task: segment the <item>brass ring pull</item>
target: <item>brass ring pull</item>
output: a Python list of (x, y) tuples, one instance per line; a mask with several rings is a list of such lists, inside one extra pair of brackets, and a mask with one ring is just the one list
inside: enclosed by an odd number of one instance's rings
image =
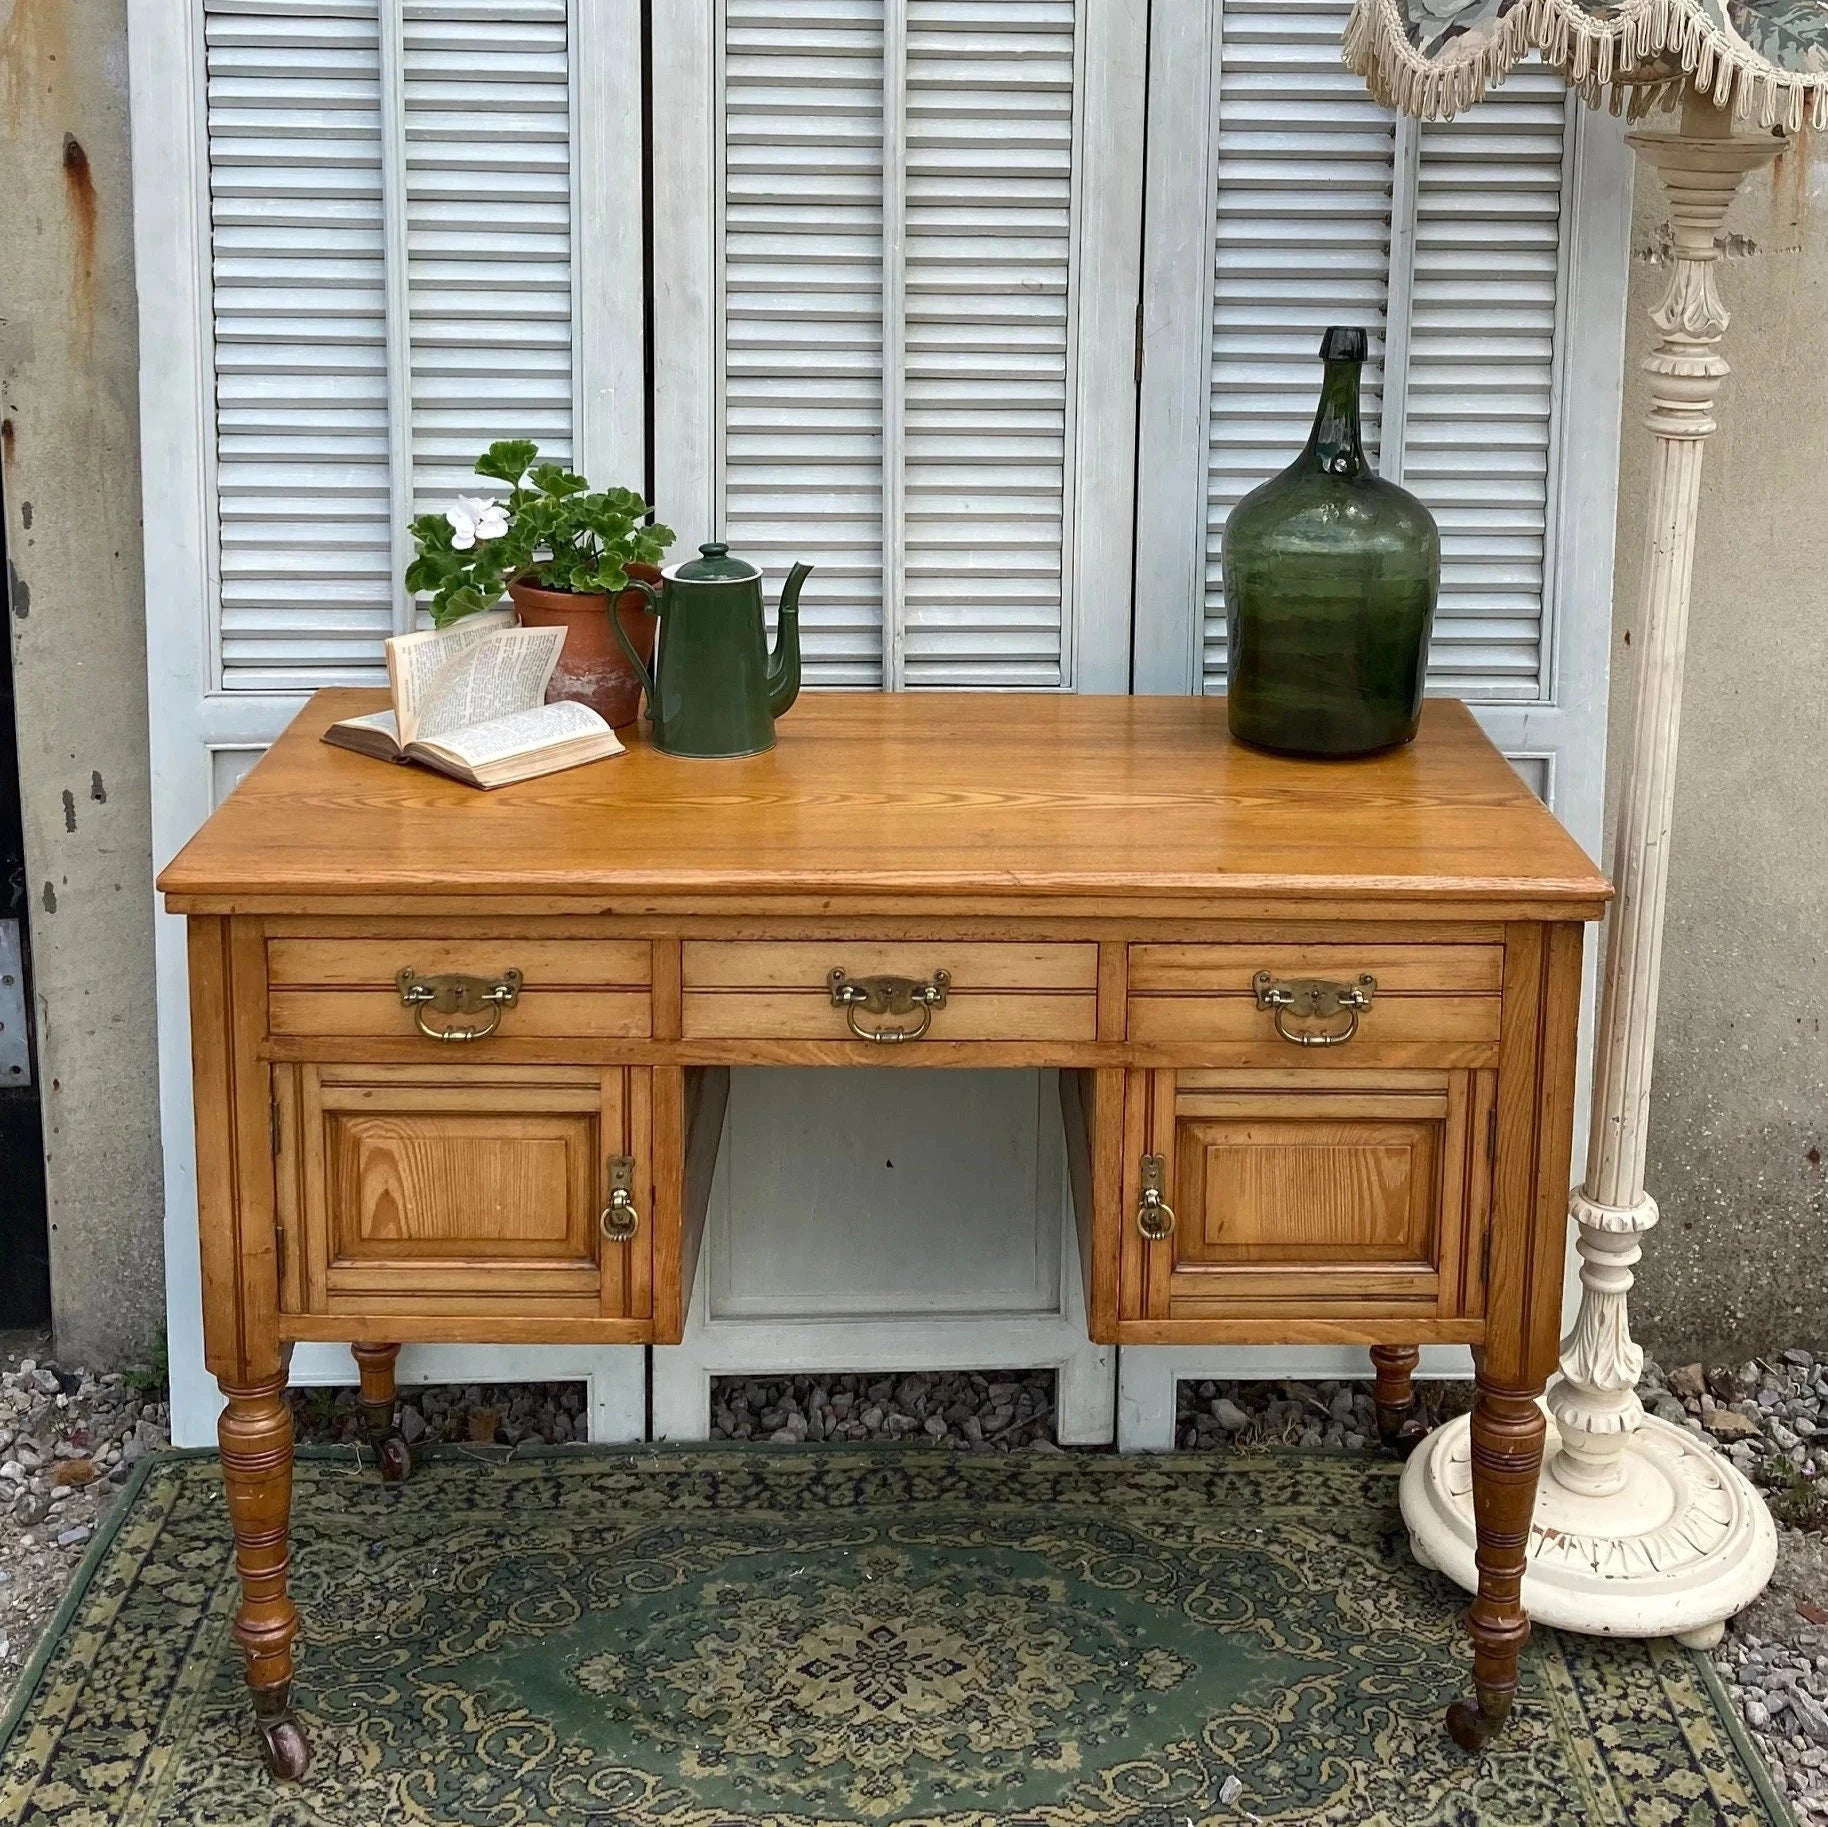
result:
[(633, 1179), (634, 1163), (631, 1156), (615, 1156), (609, 1162), (611, 1186), (608, 1202), (600, 1216), (600, 1226), (605, 1239), (614, 1242), (628, 1242), (636, 1235), (640, 1222), (640, 1214), (633, 1197)]
[(1162, 1193), (1162, 1182), (1165, 1175), (1165, 1158), (1152, 1153), (1141, 1158), (1142, 1186), (1136, 1218), (1139, 1233), (1150, 1242), (1163, 1242), (1172, 1235), (1176, 1222), (1175, 1212)]
[[(849, 1030), (858, 1039), (878, 1044), (893, 1044), (920, 1039), (928, 1033), (935, 1011), (946, 1006), (950, 982), (949, 972), (936, 969), (925, 982), (889, 976), (851, 980), (843, 968), (834, 966), (827, 978), (831, 1004), (844, 1009)], [(883, 1015), (918, 1014), (917, 1024), (911, 1027), (881, 1026), (866, 1029), (858, 1019), (860, 1011)]]
[[(419, 1032), (431, 1041), (465, 1043), (487, 1038), (497, 1031), (505, 1010), (517, 1003), (523, 980), (520, 970), (508, 969), (495, 979), (450, 974), (421, 977), (410, 968), (403, 968), (395, 975), (401, 1003), (412, 1012)], [(449, 1024), (435, 1027), (427, 1019), (428, 1012), (448, 1016), (478, 1014), (487, 1009), (487, 1019), (480, 1025)]]
[[(1376, 977), (1364, 972), (1352, 983), (1307, 979), (1279, 982), (1266, 970), (1256, 974), (1251, 982), (1258, 1009), (1272, 1012), (1276, 1033), (1289, 1043), (1304, 1047), (1331, 1047), (1345, 1044), (1357, 1034), (1361, 1013), (1372, 1005), (1376, 989)], [(1329, 1021), (1344, 1013), (1347, 1019), (1343, 1029), (1295, 1030), (1288, 1025), (1288, 1016)]]

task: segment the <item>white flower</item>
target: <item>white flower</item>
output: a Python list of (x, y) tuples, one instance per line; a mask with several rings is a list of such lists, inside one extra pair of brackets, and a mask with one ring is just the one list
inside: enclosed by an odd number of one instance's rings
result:
[(459, 496), (457, 505), (445, 515), (453, 530), (453, 548), (460, 551), (470, 550), (480, 541), (486, 541), (504, 536), (508, 529), (506, 510), (499, 502), (486, 498), (472, 498)]

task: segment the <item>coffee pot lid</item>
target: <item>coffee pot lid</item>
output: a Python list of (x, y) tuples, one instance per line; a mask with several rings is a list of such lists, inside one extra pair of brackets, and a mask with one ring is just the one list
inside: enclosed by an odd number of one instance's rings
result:
[(731, 556), (725, 542), (713, 541), (700, 545), (698, 557), (678, 562), (664, 569), (662, 575), (666, 580), (693, 583), (732, 583), (757, 581), (761, 575), (760, 570), (748, 561)]

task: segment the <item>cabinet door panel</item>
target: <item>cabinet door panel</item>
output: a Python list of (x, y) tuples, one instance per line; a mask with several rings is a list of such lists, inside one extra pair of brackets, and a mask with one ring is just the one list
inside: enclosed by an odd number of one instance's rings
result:
[(1439, 1121), (1182, 1118), (1177, 1124), (1176, 1186), (1180, 1201), (1178, 1267), (1200, 1264), (1264, 1265), (1289, 1262), (1399, 1261), (1432, 1270), (1439, 1199)]
[[(1299, 1312), (1335, 1318), (1462, 1315), (1477, 1284), (1465, 1264), (1486, 1204), (1471, 1193), (1490, 1173), (1489, 1149), (1468, 1118), (1480, 1076), (1467, 1073), (1390, 1073), (1379, 1083), (1332, 1090), (1324, 1077), (1311, 1085), (1251, 1084), (1247, 1074), (1133, 1073), (1125, 1153), (1156, 1158), (1155, 1177), (1175, 1216), (1165, 1236), (1149, 1242), (1133, 1218), (1125, 1256), (1126, 1312), (1147, 1319), (1225, 1319)], [(1146, 1180), (1142, 1159), (1126, 1162), (1125, 1203), (1134, 1214)]]
[[(309, 1314), (507, 1314), (531, 1299), (548, 1315), (637, 1320), (651, 1311), (651, 1118), (647, 1071), (624, 1068), (423, 1068), (407, 1071), (335, 1066), (281, 1067), (275, 1077), (282, 1227), (288, 1239), (287, 1308)], [(631, 1191), (642, 1221), (626, 1242), (605, 1238), (601, 1228), (615, 1157), (632, 1157)]]

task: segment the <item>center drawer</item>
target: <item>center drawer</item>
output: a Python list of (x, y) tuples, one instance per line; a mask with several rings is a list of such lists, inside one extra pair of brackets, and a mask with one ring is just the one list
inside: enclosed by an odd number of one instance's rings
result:
[[(436, 935), (410, 935), (377, 939), (303, 936), (275, 937), (268, 941), (269, 1020), (272, 1034), (288, 1038), (334, 1037), (416, 1038), (429, 1029), (495, 1024), (485, 1039), (585, 1039), (646, 1038), (651, 1032), (652, 946), (647, 939), (455, 938)], [(503, 1007), (484, 1002), (452, 1012), (433, 1003), (420, 1010), (403, 1002), (399, 974), (404, 970), (435, 993), (461, 978), (487, 992), (515, 973), (514, 999)]]
[[(1094, 943), (829, 940), (772, 941), (687, 941), (682, 948), (682, 1029), (683, 1037), (845, 1040), (900, 1033), (937, 1041), (1020, 1042), (1093, 1039), (1096, 1034), (1098, 951)], [(834, 1002), (832, 972), (872, 1001)], [(935, 986), (944, 992), (943, 1004), (919, 1000)]]

